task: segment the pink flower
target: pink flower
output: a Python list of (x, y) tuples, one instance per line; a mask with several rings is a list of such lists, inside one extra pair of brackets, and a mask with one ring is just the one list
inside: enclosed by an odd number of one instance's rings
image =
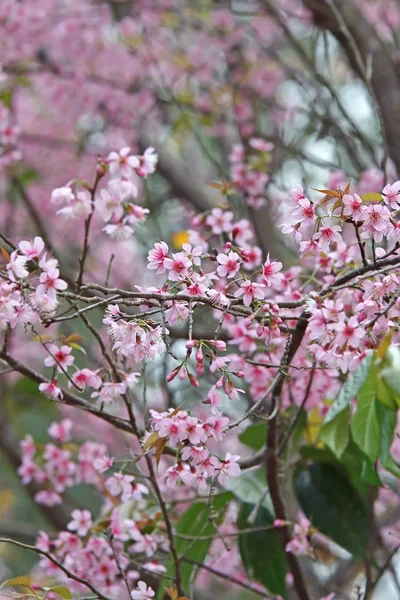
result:
[(137, 589), (131, 592), (131, 596), (133, 600), (149, 600), (155, 596), (155, 593), (151, 587), (148, 587), (144, 581), (139, 581), (137, 585)]
[(51, 196), (51, 202), (54, 204), (69, 204), (76, 197), (72, 191), (71, 187), (65, 186), (66, 187), (57, 188), (52, 191)]
[(301, 185), (299, 183), (297, 186), (290, 189), (290, 195), (293, 199), (294, 200), (296, 205), (300, 202), (298, 201), (305, 199), (304, 191)]
[(218, 414), (218, 408), (221, 404), (222, 401), (217, 389), (215, 385), (210, 388), (207, 398), (204, 402), (204, 404), (209, 404), (211, 408), (211, 412), (214, 414)]
[(207, 295), (211, 298), (213, 305), (224, 308), (225, 307), (229, 307), (230, 303), (230, 301), (228, 297), (222, 292), (215, 289), (208, 289), (207, 291)]
[(16, 281), (16, 279), (21, 279), (25, 278), (29, 275), (29, 271), (26, 269), (25, 265), (29, 258), (26, 256), (19, 255), (17, 249), (11, 253), (9, 261), (6, 266), (9, 276), (12, 281)]
[(39, 389), (43, 394), (52, 399), (55, 400), (58, 398), (62, 399), (63, 395), (61, 389), (57, 386), (57, 382), (58, 381), (54, 380), (50, 382), (44, 382), (39, 385)]
[(355, 348), (359, 347), (361, 339), (366, 335), (366, 331), (361, 327), (360, 327), (356, 316), (351, 317), (346, 321), (342, 312), (339, 316), (339, 321), (336, 326), (336, 330), (338, 334), (336, 338), (336, 343), (341, 346), (347, 344)]
[(292, 212), (293, 216), (298, 218), (305, 224), (310, 224), (314, 223), (315, 219), (315, 214), (314, 207), (308, 198), (303, 198), (298, 201), (297, 207)]
[(301, 226), (301, 222), (294, 224), (284, 224), (280, 225), (283, 234), (288, 236), (293, 239), (296, 243), (300, 243), (302, 239), (302, 234), (299, 230), (300, 226)]
[(224, 212), (219, 208), (215, 208), (211, 210), (211, 214), (207, 216), (205, 223), (210, 227), (215, 235), (219, 235), (224, 232), (228, 232), (232, 230), (232, 225), (233, 213), (229, 211)]
[(47, 533), (43, 531), (39, 530), (35, 545), (37, 548), (43, 551), (48, 552), (50, 551), (51, 544), (50, 539)]
[(387, 207), (377, 204), (372, 204), (365, 208), (363, 216), (364, 222), (361, 228), (361, 237), (366, 240), (372, 236), (376, 242), (381, 242), (385, 234), (389, 232), (392, 228), (390, 221), (390, 213)]
[(22, 253), (27, 256), (28, 260), (32, 260), (38, 258), (44, 248), (44, 242), (41, 237), (36, 236), (33, 241), (22, 241), (19, 243), (19, 247)]
[(91, 514), (89, 510), (82, 510), (76, 509), (72, 511), (72, 520), (67, 524), (67, 529), (71, 531), (76, 531), (79, 536), (83, 537), (87, 534), (93, 523)]
[(355, 222), (362, 220), (363, 210), (364, 206), (361, 198), (359, 195), (355, 194), (352, 195), (346, 194), (343, 197), (344, 212), (343, 210), (344, 215), (352, 218)]
[(278, 275), (279, 271), (281, 271), (283, 266), (281, 262), (275, 261), (271, 261), (268, 254), (265, 262), (263, 266), (262, 274), (263, 278), (269, 288), (273, 285), (279, 285), (282, 279), (282, 275)]
[(227, 427), (229, 423), (229, 419), (227, 417), (223, 417), (220, 415), (216, 415), (218, 416), (211, 417), (207, 419), (207, 424), (211, 427), (210, 431), (215, 440), (220, 442), (223, 438), (223, 433)]
[(164, 258), (164, 266), (170, 271), (168, 276), (171, 281), (178, 281), (185, 278), (192, 266), (192, 264), (184, 252), (180, 252), (172, 255), (172, 259), (170, 258)]
[(142, 156), (136, 157), (138, 161), (138, 166), (135, 167), (135, 170), (138, 176), (145, 178), (150, 174), (154, 173), (156, 165), (158, 161), (158, 155), (153, 147), (148, 147)]
[(218, 471), (218, 480), (221, 485), (225, 485), (228, 481), (229, 477), (235, 477), (240, 475), (241, 471), (240, 467), (237, 463), (241, 456), (235, 455), (231, 455), (230, 453), (226, 453), (225, 459), (222, 461)]
[(104, 221), (109, 221), (112, 217), (117, 221), (121, 219), (124, 213), (123, 206), (122, 204), (130, 201), (137, 196), (137, 188), (131, 181), (113, 180), (109, 182), (109, 183), (107, 188), (101, 190), (95, 201), (95, 206), (101, 215)]
[(58, 268), (49, 268), (48, 270), (41, 273), (40, 278), (40, 284), (37, 288), (37, 294), (40, 296), (47, 294), (50, 298), (55, 299), (57, 290), (64, 290), (68, 288), (67, 283), (63, 280), (59, 278), (59, 272)]
[(155, 243), (154, 247), (149, 251), (148, 256), (148, 264), (147, 268), (150, 270), (156, 270), (156, 274), (160, 274), (164, 272), (168, 268), (165, 264), (165, 260), (168, 256), (168, 252), (169, 250), (168, 245), (164, 242), (158, 242), (160, 243)]
[(125, 393), (126, 389), (126, 382), (105, 382), (99, 392), (93, 392), (91, 395), (92, 398), (97, 398), (99, 402), (104, 402), (102, 403), (108, 404), (112, 403), (120, 399), (121, 395)]
[(41, 504), (48, 506), (54, 506), (62, 503), (62, 498), (59, 494), (52, 490), (43, 490), (35, 494), (34, 499), (36, 503)]
[(51, 355), (45, 358), (44, 363), (46, 366), (51, 367), (57, 365), (57, 370), (61, 373), (66, 370), (72, 365), (75, 357), (71, 356), (72, 348), (68, 346), (64, 345), (59, 348), (54, 344), (49, 344), (46, 348)]
[(181, 442), (187, 438), (187, 434), (185, 430), (185, 424), (183, 420), (164, 418), (158, 426), (158, 432), (160, 437), (167, 437), (170, 445), (177, 446)]
[(248, 280), (243, 282), (240, 289), (235, 292), (235, 297), (239, 297), (243, 295), (243, 302), (245, 306), (250, 306), (254, 299), (263, 299), (264, 295), (263, 288), (266, 287), (262, 284), (255, 283)]
[[(96, 390), (100, 388), (102, 384), (102, 380), (100, 376), (95, 372), (89, 369), (85, 368), (77, 371), (72, 375), (72, 379), (75, 384), (83, 390), (88, 386), (93, 388)], [(71, 384), (69, 381), (69, 387)]]
[(60, 443), (64, 443), (70, 441), (70, 434), (72, 427), (72, 421), (69, 419), (64, 419), (59, 422), (54, 422), (49, 426), (48, 431), (49, 435), (55, 440)]
[(233, 278), (239, 270), (240, 266), (241, 260), (238, 254), (232, 251), (230, 251), (228, 255), (222, 254), (217, 254), (217, 261), (219, 265), (217, 268), (217, 274), (221, 277)]
[(135, 480), (134, 476), (129, 475), (125, 475), (121, 473), (114, 473), (106, 482), (106, 486), (112, 496), (121, 496), (121, 501), (124, 502), (130, 499), (132, 496), (133, 489), (132, 488), (132, 482)]
[(399, 204), (400, 200), (400, 181), (396, 181), (396, 182), (392, 184), (388, 184), (384, 187), (382, 192), (385, 203), (389, 205), (392, 209), (396, 209), (396, 210), (400, 208)]
[(210, 371), (211, 373), (215, 373), (216, 371), (225, 369), (226, 365), (226, 363), (230, 362), (230, 358), (228, 357), (214, 357), (210, 365)]
[(96, 471), (100, 473), (102, 473), (108, 470), (113, 464), (114, 459), (105, 455), (101, 457), (94, 460), (93, 465)]
[(107, 160), (111, 174), (115, 175), (129, 179), (132, 177), (134, 169), (139, 166), (139, 162), (137, 157), (130, 155), (131, 149), (128, 147), (124, 147), (118, 152), (113, 151), (108, 155)]
[(337, 225), (327, 226), (321, 227), (319, 231), (314, 235), (314, 239), (319, 240), (321, 248), (325, 250), (329, 250), (330, 244), (335, 242), (340, 243), (342, 240), (340, 233), (341, 231), (341, 227)]

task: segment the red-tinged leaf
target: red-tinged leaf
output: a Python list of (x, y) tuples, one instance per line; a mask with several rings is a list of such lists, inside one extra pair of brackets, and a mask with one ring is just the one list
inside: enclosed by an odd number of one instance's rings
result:
[(156, 464), (158, 468), (158, 466), (167, 443), (167, 438), (160, 438), (156, 444), (155, 443), (156, 453)]
[(84, 338), (80, 335), (76, 333), (73, 333), (68, 336), (69, 337), (64, 338), (64, 343), (68, 345), (69, 344), (71, 344), (71, 342), (78, 342), (83, 340)]
[(344, 195), (346, 195), (350, 193), (350, 187), (351, 181), (349, 181), (344, 191), (343, 192)]
[(144, 444), (143, 447), (143, 452), (152, 447), (157, 443), (160, 438), (158, 432), (153, 432), (147, 439)]
[(10, 254), (5, 249), (1, 247), (0, 250), (3, 257), (7, 264), (8, 263), (10, 262)]
[(322, 189), (312, 188), (310, 189), (314, 189), (314, 190), (324, 194), (329, 197), (341, 198), (342, 197), (342, 193), (336, 190)]

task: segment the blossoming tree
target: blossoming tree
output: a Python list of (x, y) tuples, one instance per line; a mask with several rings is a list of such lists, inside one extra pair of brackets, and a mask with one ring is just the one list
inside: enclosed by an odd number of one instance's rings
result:
[(0, 84), (1, 263), (0, 270), (1, 451), (41, 514), (38, 520), (13, 508), (0, 530), (1, 548), (33, 552), (36, 563), (27, 571), (7, 560), (1, 589), (5, 597), (126, 599), (249, 598), (316, 600), (389, 598), (391, 585), (399, 595), (395, 558), (398, 547), (400, 454), (397, 431), (400, 402), (399, 295), (400, 259), (400, 163), (396, 111), (400, 96), (396, 62), (400, 8), (395, 1), (289, 0), (249, 2), (189, 2), (176, 0), (104, 1), (5, 0), (0, 7), (2, 78)]

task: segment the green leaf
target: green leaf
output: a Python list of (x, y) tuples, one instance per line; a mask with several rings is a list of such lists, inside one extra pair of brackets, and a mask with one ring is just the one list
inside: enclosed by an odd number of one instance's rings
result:
[(331, 421), (341, 412), (346, 408), (354, 397), (356, 397), (359, 391), (366, 379), (374, 358), (374, 354), (370, 353), (363, 360), (355, 371), (351, 374), (343, 385), (337, 397), (331, 406), (324, 420), (324, 425)]
[(380, 427), (378, 415), (379, 406), (376, 397), (376, 377), (374, 369), (370, 369), (366, 380), (357, 394), (357, 409), (352, 418), (350, 426), (353, 440), (371, 461), (373, 464), (377, 459), (379, 454), (380, 442)]
[(239, 439), (241, 443), (255, 450), (260, 450), (266, 443), (266, 435), (267, 427), (266, 423), (257, 423), (248, 427), (239, 435)]
[[(270, 530), (253, 532), (240, 535), (239, 540), (239, 546), (242, 562), (250, 579), (260, 582), (263, 585), (273, 594), (278, 594), (286, 599), (286, 592), (285, 579), (288, 568), (286, 557), (279, 532), (275, 529)], [(272, 525), (274, 519), (270, 511), (263, 507), (259, 508), (255, 522), (251, 518), (256, 509), (255, 505), (244, 503), (241, 508), (238, 520), (238, 529), (246, 529), (250, 527), (260, 527)], [(249, 524), (249, 517), (251, 520)]]
[(367, 193), (362, 195), (361, 198), (363, 201), (364, 202), (370, 202), (374, 203), (381, 202), (382, 200), (382, 195), (378, 193), (370, 192), (372, 193)]
[(351, 416), (351, 411), (349, 405), (345, 409), (340, 412), (330, 421), (321, 427), (320, 439), (325, 443), (328, 448), (330, 448), (337, 458), (340, 459), (349, 444), (350, 436), (349, 427)]
[(294, 476), (294, 486), (299, 503), (303, 511), (317, 529), (354, 555), (360, 557), (364, 556), (367, 549), (369, 537), (369, 518), (367, 506), (362, 498), (342, 471), (333, 464), (325, 462), (315, 462), (296, 470)]
[(31, 587), (31, 581), (29, 577), (27, 576), (18, 576), (7, 580), (2, 583), (0, 587), (11, 586), (19, 586), (26, 587), (30, 589)]
[(394, 392), (387, 384), (383, 377), (378, 375), (376, 379), (376, 387), (377, 397), (380, 402), (390, 409), (396, 410), (400, 403), (399, 400)]
[(65, 586), (59, 585), (61, 586), (56, 586), (52, 588), (51, 587), (51, 591), (57, 594), (63, 598), (67, 600), (71, 600), (72, 599), (72, 595), (69, 589)]
[(375, 486), (382, 486), (382, 483), (375, 469), (373, 464), (367, 459), (365, 459), (362, 466), (361, 477), (363, 481), (370, 485)]
[(267, 486), (265, 469), (261, 468), (245, 471), (239, 476), (230, 478), (226, 486), (235, 496), (244, 502), (256, 505), (262, 504), (266, 508), (273, 512), (270, 496)]
[[(213, 539), (205, 540), (197, 540), (179, 538), (179, 535), (191, 536), (191, 538), (211, 536), (216, 533), (214, 525), (220, 525), (223, 519), (227, 505), (232, 499), (232, 494), (228, 492), (214, 497), (212, 501), (212, 508), (208, 503), (202, 502), (195, 503), (183, 514), (176, 528), (176, 549), (179, 556), (183, 556), (197, 562), (202, 563), (206, 557)], [(182, 586), (185, 593), (189, 593), (192, 588), (195, 579), (198, 572), (198, 566), (182, 561), (181, 566)], [(161, 581), (156, 599), (160, 599), (164, 597), (164, 588), (168, 585), (166, 581)], [(174, 577), (174, 568), (170, 559), (167, 563), (167, 574)], [(210, 507), (213, 513), (213, 522), (210, 521), (211, 513)]]
[(400, 407), (400, 348), (397, 346), (391, 346), (388, 350), (378, 372), (382, 377), (386, 385), (392, 393), (393, 399), (398, 407)]
[(390, 451), (396, 429), (397, 421), (397, 412), (384, 407), (380, 410), (380, 419), (379, 417), (381, 431), (380, 442), (380, 452), (379, 456), (382, 467), (383, 467), (397, 477), (400, 477), (400, 469), (396, 462), (394, 461)]

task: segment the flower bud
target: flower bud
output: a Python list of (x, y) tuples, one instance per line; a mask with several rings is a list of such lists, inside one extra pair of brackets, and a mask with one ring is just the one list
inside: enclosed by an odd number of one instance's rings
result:
[(186, 375), (185, 369), (181, 369), (179, 372), (179, 379), (183, 381), (185, 379)]
[(216, 340), (214, 344), (214, 345), (217, 350), (224, 351), (226, 350), (226, 343), (222, 340)]
[(201, 349), (202, 348), (199, 348), (196, 353), (196, 361), (200, 362), (203, 361), (204, 357), (203, 353)]
[(201, 375), (204, 371), (204, 363), (202, 362), (197, 362), (196, 365), (196, 371), (197, 375)]
[(197, 379), (190, 373), (188, 374), (189, 380), (190, 382), (193, 387), (199, 387), (199, 383)]
[(175, 378), (179, 371), (179, 367), (176, 367), (167, 375), (166, 380), (168, 382), (172, 381)]

